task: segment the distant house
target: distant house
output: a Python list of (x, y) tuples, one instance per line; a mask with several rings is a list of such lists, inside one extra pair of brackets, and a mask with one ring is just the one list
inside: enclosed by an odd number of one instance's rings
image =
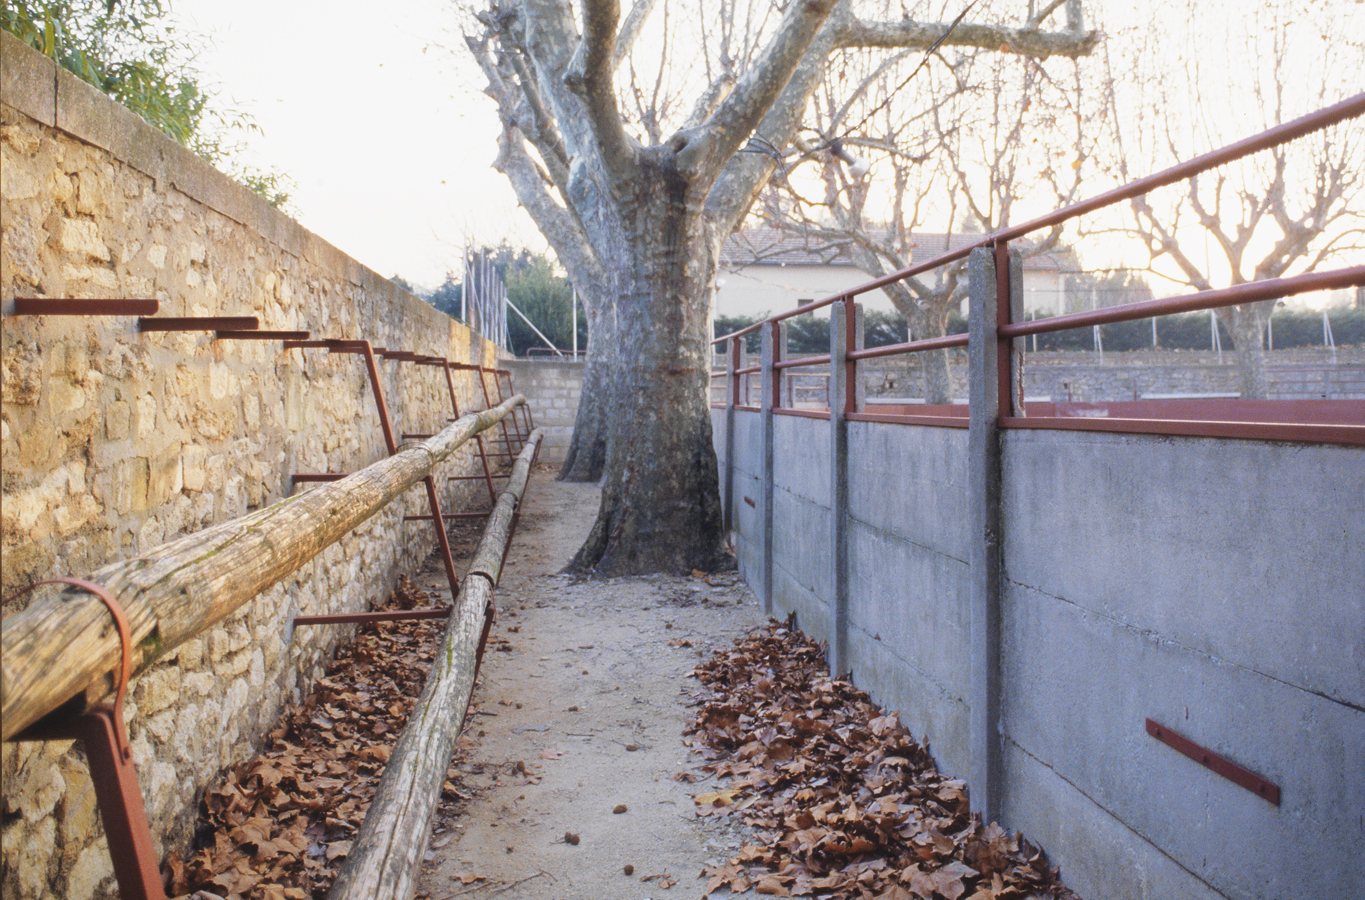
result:
[[(855, 267), (844, 248), (819, 240), (768, 228), (746, 228), (732, 234), (723, 245), (717, 282), (715, 316), (755, 316), (775, 313), (852, 288), (871, 280), (871, 276)], [(1066, 311), (1065, 279), (1061, 262), (1054, 254), (1041, 254), (1024, 260), (1024, 312), (1057, 313)], [(959, 248), (980, 238), (979, 234), (920, 233), (916, 238), (912, 261), (922, 261)], [(890, 311), (895, 307), (881, 290), (862, 296), (864, 309)]]

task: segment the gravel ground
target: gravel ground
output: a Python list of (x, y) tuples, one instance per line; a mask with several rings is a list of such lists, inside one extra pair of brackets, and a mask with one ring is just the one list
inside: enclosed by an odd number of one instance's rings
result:
[[(697, 877), (703, 865), (732, 855), (742, 843), (737, 825), (724, 816), (698, 818), (692, 795), (715, 789), (700, 773), (701, 758), (681, 743), (697, 682), (688, 677), (698, 661), (761, 621), (756, 600), (735, 572), (699, 577), (647, 577), (585, 582), (559, 574), (588, 532), (598, 509), (596, 486), (558, 483), (545, 466), (533, 477), (498, 596), (499, 609), (457, 762), (467, 800), (440, 815), (418, 891), (431, 900), (546, 898), (620, 900), (701, 896), (703, 884)], [(674, 779), (680, 772), (699, 778), (696, 784)]]

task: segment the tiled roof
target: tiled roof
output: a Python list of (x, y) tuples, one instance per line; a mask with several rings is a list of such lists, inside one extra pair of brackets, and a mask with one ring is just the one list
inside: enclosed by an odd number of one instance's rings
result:
[[(733, 269), (755, 266), (831, 266), (850, 267), (854, 265), (847, 252), (847, 242), (836, 242), (814, 234), (805, 235), (772, 228), (754, 227), (739, 230), (728, 237), (721, 250), (720, 261), (722, 266)], [(959, 233), (951, 234), (922, 232), (913, 235), (912, 260), (922, 261), (966, 246), (980, 239), (980, 234)], [(1060, 269), (1059, 261), (1047, 253), (1025, 259), (1025, 267), (1031, 269)]]

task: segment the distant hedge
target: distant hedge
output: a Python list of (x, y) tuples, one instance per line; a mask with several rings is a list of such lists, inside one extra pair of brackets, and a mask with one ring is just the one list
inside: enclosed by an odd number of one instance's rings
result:
[[(1156, 318), (1156, 346), (1161, 349), (1210, 350), (1213, 342), (1209, 312), (1194, 312)], [(1284, 349), (1324, 346), (1323, 316), (1318, 310), (1276, 311), (1272, 323), (1274, 349)], [(1101, 338), (1104, 349), (1114, 351), (1149, 349), (1153, 347), (1152, 318), (1101, 326)], [(1365, 309), (1333, 308), (1327, 312), (1333, 339), (1336, 346), (1365, 345)], [(1093, 350), (1093, 331), (1087, 327), (1037, 336), (1037, 350)], [(1224, 323), (1218, 319), (1220, 344), (1224, 350), (1236, 349), (1235, 342)]]
[[(1207, 350), (1211, 348), (1210, 314), (1204, 311), (1156, 318), (1156, 345), (1158, 349)], [(1324, 347), (1322, 312), (1308, 310), (1277, 311), (1272, 319), (1274, 349)], [(828, 352), (829, 318), (816, 318), (810, 314), (787, 320), (789, 355), (814, 355)], [(1101, 326), (1102, 347), (1110, 351), (1152, 349), (1152, 318)], [(1365, 346), (1365, 309), (1337, 307), (1327, 311), (1333, 339), (1337, 346)], [(906, 320), (897, 313), (869, 312), (865, 314), (865, 346), (874, 347), (907, 341)], [(1085, 351), (1094, 349), (1091, 327), (1037, 335), (1038, 351)], [(716, 317), (715, 336), (732, 333), (760, 320), (747, 317)], [(948, 318), (946, 334), (967, 332), (966, 317), (955, 311)], [(1222, 349), (1235, 350), (1235, 343), (1224, 322), (1218, 322)], [(761, 351), (758, 331), (746, 335), (746, 351), (755, 354)]]

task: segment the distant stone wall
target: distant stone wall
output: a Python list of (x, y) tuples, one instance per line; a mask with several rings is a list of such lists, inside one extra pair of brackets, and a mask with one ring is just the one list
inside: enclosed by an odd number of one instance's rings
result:
[(508, 360), (500, 364), (513, 373), (513, 380), (518, 392), (526, 395), (534, 415), (534, 424), (545, 432), (540, 459), (557, 464), (564, 460), (571, 442), (578, 402), (582, 387), (583, 362), (529, 359), (525, 360)]
[[(134, 318), (15, 317), (13, 298), (157, 298), (161, 316), (257, 315), (264, 329), (310, 329), (315, 337), (348, 338), (488, 365), (496, 359), (494, 346), (326, 243), (9, 35), (0, 32), (0, 282), (3, 397), (0, 434), (3, 480), (0, 578), (5, 596), (36, 579), (61, 574), (79, 575), (286, 496), (294, 472), (348, 472), (380, 459), (385, 450), (365, 367), (358, 357), (283, 348), (279, 341), (214, 341), (212, 333), (139, 334)], [(373, 519), (228, 621), (182, 646), (135, 682), (126, 708), (134, 757), (159, 851), (187, 850), (203, 787), (221, 771), (252, 754), (286, 704), (302, 697), (350, 629), (339, 627), (302, 628), (284, 643), (288, 613), (358, 610), (390, 591), (399, 573), (412, 572), (435, 543), (430, 526), (401, 523), (402, 514), (426, 511), (420, 489)], [(9, 899), (113, 897), (111, 865), (83, 758), (68, 742), (3, 745), (3, 865), (0, 894)], [(436, 431), (451, 413), (447, 388), (437, 369), (381, 361), (381, 375), (397, 431)], [(476, 379), (459, 381), (461, 410), (483, 407)], [(473, 472), (473, 457), (464, 451), (446, 472)], [(444, 495), (448, 508), (460, 508), (471, 486)]]
[[(1220, 362), (1217, 352), (1145, 350), (1105, 353), (1102, 361), (1097, 353), (1059, 352), (1025, 353), (1026, 396), (1042, 400), (1086, 402), (1140, 399), (1144, 395), (1181, 394), (1235, 394), (1238, 390), (1238, 372), (1235, 351), (1225, 351)], [(1267, 369), (1268, 399), (1365, 399), (1365, 348), (1351, 347), (1337, 350), (1299, 349), (1270, 352)], [(922, 363), (914, 355), (868, 361), (858, 367), (866, 375), (868, 396), (923, 397)], [(965, 398), (967, 394), (965, 355), (955, 354), (949, 358), (954, 397)]]
[[(1024, 363), (1026, 396), (1038, 400), (1088, 402), (1141, 399), (1145, 395), (1193, 394), (1198, 395), (1237, 394), (1238, 374), (1235, 351), (1226, 351), (1220, 359), (1216, 352), (1159, 350), (1107, 352), (1102, 359), (1095, 352), (1025, 352)], [(1268, 399), (1365, 399), (1365, 348), (1353, 346), (1333, 350), (1310, 348), (1269, 351), (1267, 369)], [(867, 398), (884, 401), (921, 398), (925, 395), (922, 353), (860, 361), (858, 368)], [(792, 369), (798, 405), (825, 405), (826, 364), (806, 369)], [(966, 353), (951, 350), (948, 363), (952, 397), (965, 402), (967, 391)], [(750, 379), (751, 403), (757, 405), (757, 377)], [(723, 400), (718, 380), (713, 390), (713, 401)], [(758, 365), (758, 355), (748, 355), (745, 366)]]

